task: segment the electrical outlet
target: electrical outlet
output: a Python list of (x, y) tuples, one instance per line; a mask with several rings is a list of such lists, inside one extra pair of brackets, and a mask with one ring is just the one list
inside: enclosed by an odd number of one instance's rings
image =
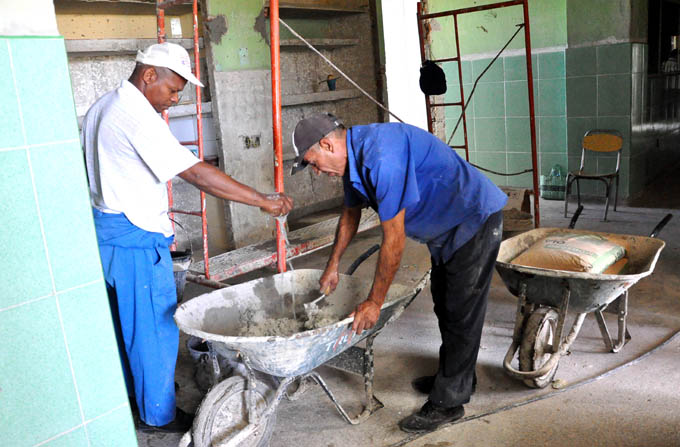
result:
[(251, 149), (260, 147), (260, 135), (253, 135), (249, 136), (240, 136), (243, 142), (243, 148), (246, 149)]

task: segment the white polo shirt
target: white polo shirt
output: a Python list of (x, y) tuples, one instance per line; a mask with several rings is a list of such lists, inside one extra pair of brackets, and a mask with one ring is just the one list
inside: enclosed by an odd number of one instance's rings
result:
[(168, 199), (166, 182), (200, 161), (174, 137), (166, 123), (137, 88), (128, 81), (122, 81), (120, 87), (108, 93), (96, 101), (88, 111), (83, 121), (82, 136), (92, 205), (104, 213), (124, 213), (133, 224), (147, 231), (163, 233), (166, 237), (174, 234), (168, 216)]

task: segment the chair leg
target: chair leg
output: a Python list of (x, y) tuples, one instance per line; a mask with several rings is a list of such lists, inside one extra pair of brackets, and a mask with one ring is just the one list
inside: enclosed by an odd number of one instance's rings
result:
[(616, 188), (615, 193), (614, 211), (617, 211), (617, 206), (619, 187), (619, 177), (617, 173), (615, 187)]
[(604, 181), (604, 182), (606, 186), (606, 200), (605, 204), (604, 217), (603, 221), (607, 221), (608, 208), (610, 199), (610, 193), (611, 181)]
[(577, 194), (578, 206), (581, 206), (580, 189), (580, 181), (578, 177), (574, 180), (576, 180), (576, 186)]
[(567, 216), (568, 200), (571, 188), (571, 184), (573, 180), (570, 174), (568, 174), (567, 178), (565, 191), (564, 206), (564, 217), (566, 218)]

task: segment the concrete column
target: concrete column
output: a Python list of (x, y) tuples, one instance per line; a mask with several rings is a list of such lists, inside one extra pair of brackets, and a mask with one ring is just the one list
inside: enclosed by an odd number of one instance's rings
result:
[[(262, 2), (235, 2), (228, 0), (207, 0), (205, 21), (208, 32), (207, 55), (213, 102), (213, 112), (217, 120), (218, 137), (220, 141), (220, 163), (224, 171), (239, 181), (264, 192), (274, 192), (273, 175), (273, 156), (271, 124), (271, 93), (268, 31), (262, 11)], [(225, 206), (228, 247), (234, 249), (273, 237), (273, 219), (255, 208), (229, 202)]]

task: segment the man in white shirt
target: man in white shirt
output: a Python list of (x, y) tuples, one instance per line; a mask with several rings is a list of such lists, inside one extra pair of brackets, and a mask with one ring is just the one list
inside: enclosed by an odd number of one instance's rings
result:
[(168, 216), (168, 202), (166, 182), (176, 176), (217, 197), (259, 207), (273, 216), (286, 215), (292, 208), (292, 200), (284, 195), (266, 195), (238, 182), (210, 164), (201, 161), (177, 141), (159, 114), (178, 102), (178, 95), (188, 82), (203, 86), (192, 73), (189, 55), (180, 45), (165, 43), (152, 45), (136, 57), (137, 64), (130, 78), (95, 102), (86, 114), (83, 124), (83, 140), (91, 198), (101, 258), (119, 340), (120, 353), (129, 394), (134, 394), (142, 425), (146, 430), (184, 431), (190, 428), (193, 417), (175, 407), (174, 377), (180, 332), (172, 319), (176, 308), (176, 294), (169, 247), (173, 240), (173, 231)]

